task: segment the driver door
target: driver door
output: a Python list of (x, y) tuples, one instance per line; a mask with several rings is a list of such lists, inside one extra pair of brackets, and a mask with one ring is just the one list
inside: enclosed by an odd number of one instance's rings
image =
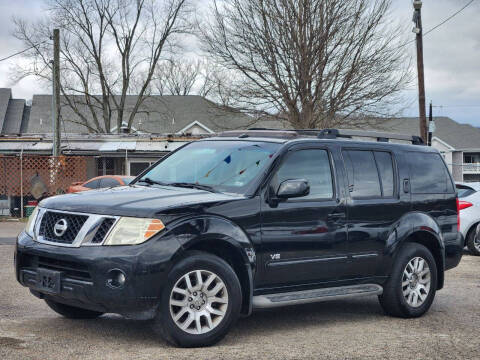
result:
[[(341, 279), (346, 272), (347, 260), (346, 209), (344, 199), (339, 196), (332, 153), (329, 148), (299, 148), (289, 150), (273, 173), (262, 200), (262, 228), (261, 232), (263, 268), (258, 277), (258, 286), (268, 288), (314, 283)], [(274, 197), (281, 183), (290, 179), (306, 179), (311, 189), (307, 196), (279, 200)]]

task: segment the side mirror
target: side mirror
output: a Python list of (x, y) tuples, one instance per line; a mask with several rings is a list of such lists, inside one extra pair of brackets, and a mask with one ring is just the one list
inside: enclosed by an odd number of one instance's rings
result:
[(281, 183), (277, 191), (276, 197), (279, 199), (286, 199), (291, 198), (302, 197), (308, 195), (310, 191), (310, 187), (307, 180), (303, 179), (293, 179), (289, 180), (286, 180)]

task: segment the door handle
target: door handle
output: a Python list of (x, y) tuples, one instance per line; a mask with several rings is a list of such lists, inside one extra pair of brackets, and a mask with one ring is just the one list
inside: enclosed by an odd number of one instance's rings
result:
[(330, 221), (341, 219), (345, 219), (346, 218), (346, 214), (344, 213), (340, 213), (340, 212), (338, 213), (331, 213), (327, 215), (327, 220)]
[(410, 189), (410, 184), (409, 179), (404, 179), (403, 182), (403, 189), (404, 193), (409, 193)]

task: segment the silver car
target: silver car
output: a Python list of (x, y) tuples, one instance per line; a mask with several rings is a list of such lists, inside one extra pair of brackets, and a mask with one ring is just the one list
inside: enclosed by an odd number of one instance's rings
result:
[(480, 238), (477, 234), (477, 225), (480, 225), (480, 182), (472, 182), (470, 183), (457, 183), (456, 186), (459, 199), (460, 221), (460, 230), (465, 239), (465, 244), (473, 255), (480, 256)]

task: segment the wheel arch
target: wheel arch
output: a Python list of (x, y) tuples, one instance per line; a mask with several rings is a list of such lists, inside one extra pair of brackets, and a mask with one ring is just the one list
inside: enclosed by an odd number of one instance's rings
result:
[(248, 315), (252, 312), (253, 280), (256, 262), (256, 257), (254, 248), (246, 233), (239, 226), (227, 219), (216, 217), (199, 217), (190, 219), (179, 224), (173, 229), (172, 234), (180, 241), (181, 246), (172, 257), (172, 266), (187, 255), (187, 251), (200, 251), (218, 256), (229, 264), (238, 276), (242, 290), (242, 302), (241, 315)]
[(416, 242), (426, 247), (432, 254), (436, 262), (438, 279), (437, 289), (443, 288), (444, 280), (445, 258), (445, 247), (442, 238), (442, 232), (437, 222), (432, 217), (425, 213), (417, 211), (406, 213), (396, 224), (388, 236), (385, 252), (390, 255), (389, 260), (385, 263), (387, 274), (389, 274), (399, 250), (405, 242)]
[(437, 290), (442, 289), (444, 284), (444, 272), (445, 262), (444, 253), (441, 240), (438, 235), (432, 232), (424, 230), (417, 230), (419, 231), (414, 231), (404, 239), (403, 243), (417, 243), (422, 245), (426, 247), (432, 254), (435, 260), (437, 269)]
[(465, 234), (464, 241), (464, 246), (467, 246), (468, 239), (471, 232), (476, 230), (476, 228), (480, 223), (480, 221), (474, 221), (469, 227)]

